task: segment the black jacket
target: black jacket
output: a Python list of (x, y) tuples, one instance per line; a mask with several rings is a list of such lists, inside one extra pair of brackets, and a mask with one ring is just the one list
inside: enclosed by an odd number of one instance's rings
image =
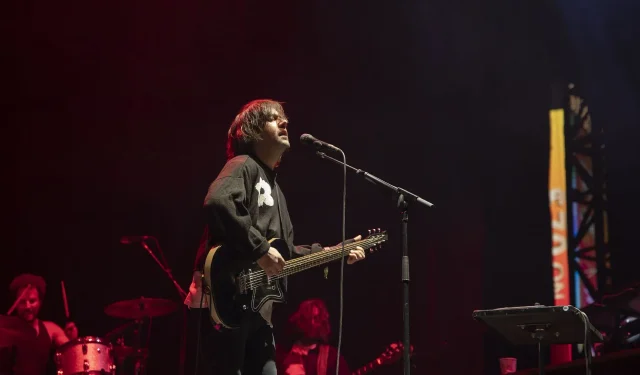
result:
[(276, 181), (276, 173), (260, 161), (257, 157), (250, 155), (241, 155), (230, 159), (210, 186), (204, 204), (204, 212), (206, 227), (196, 258), (195, 269), (202, 270), (207, 251), (212, 247), (223, 244), (234, 248), (242, 260), (255, 261), (268, 252), (270, 247), (268, 240), (275, 237), (286, 240), (289, 245), (289, 256), (294, 257), (308, 254), (322, 250), (322, 246), (316, 243), (310, 246), (295, 246), (293, 228), (289, 215), (285, 197)]

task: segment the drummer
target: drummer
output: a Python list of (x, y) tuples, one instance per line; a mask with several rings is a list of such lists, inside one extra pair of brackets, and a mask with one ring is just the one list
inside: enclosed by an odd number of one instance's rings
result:
[[(30, 361), (32, 365), (40, 369), (37, 374), (45, 373), (53, 349), (57, 348), (69, 341), (69, 339), (61, 327), (54, 322), (41, 320), (38, 316), (46, 290), (46, 281), (40, 276), (29, 274), (21, 274), (13, 279), (10, 285), (9, 289), (15, 299), (22, 297), (15, 310), (17, 316), (25, 321), (35, 329), (36, 337), (30, 352)], [(73, 324), (73, 329), (68, 330), (77, 336), (77, 330)], [(68, 322), (67, 326), (71, 326)]]

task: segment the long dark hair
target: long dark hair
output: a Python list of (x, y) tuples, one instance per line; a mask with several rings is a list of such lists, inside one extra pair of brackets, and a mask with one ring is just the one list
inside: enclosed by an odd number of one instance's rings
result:
[(43, 277), (37, 275), (26, 273), (27, 274), (22, 274), (15, 277), (10, 284), (9, 289), (12, 294), (17, 298), (21, 289), (29, 285), (30, 285), (38, 290), (40, 300), (43, 300), (46, 292), (46, 283)]
[(228, 131), (227, 150), (227, 158), (230, 159), (238, 155), (246, 154), (250, 153), (254, 142), (261, 140), (261, 133), (266, 122), (271, 120), (273, 110), (275, 109), (278, 115), (286, 119), (283, 108), (281, 103), (270, 99), (258, 99), (245, 104), (235, 118)]
[[(298, 338), (317, 339), (325, 343), (329, 342), (329, 337), (331, 333), (331, 329), (329, 319), (329, 314), (325, 302), (320, 299), (309, 299), (302, 302), (296, 312), (290, 317), (289, 322), (293, 328), (294, 334)], [(317, 320), (316, 326), (313, 322), (314, 315)], [(314, 314), (314, 308), (317, 309), (317, 314)]]

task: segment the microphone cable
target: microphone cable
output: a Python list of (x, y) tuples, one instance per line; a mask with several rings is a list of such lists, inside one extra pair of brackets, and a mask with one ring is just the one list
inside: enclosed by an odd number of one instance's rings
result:
[(341, 259), (340, 282), (340, 297), (339, 320), (337, 356), (336, 365), (336, 375), (339, 375), (341, 346), (342, 342), (343, 320), (343, 307), (344, 299), (343, 301), (344, 277), (344, 263), (346, 235), (346, 190), (347, 168), (345, 153), (340, 148), (339, 150), (343, 158), (343, 191), (342, 214), (342, 242)]

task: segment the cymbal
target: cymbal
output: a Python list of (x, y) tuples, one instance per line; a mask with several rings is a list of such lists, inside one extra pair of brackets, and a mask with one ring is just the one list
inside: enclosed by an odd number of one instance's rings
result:
[(31, 340), (35, 340), (37, 336), (35, 329), (23, 320), (17, 317), (0, 315), (0, 347), (6, 347), (26, 343)]
[(148, 298), (142, 297), (137, 299), (118, 301), (107, 306), (104, 311), (107, 315), (118, 318), (131, 319), (137, 319), (167, 315), (178, 309), (178, 304), (170, 300), (157, 298)]

